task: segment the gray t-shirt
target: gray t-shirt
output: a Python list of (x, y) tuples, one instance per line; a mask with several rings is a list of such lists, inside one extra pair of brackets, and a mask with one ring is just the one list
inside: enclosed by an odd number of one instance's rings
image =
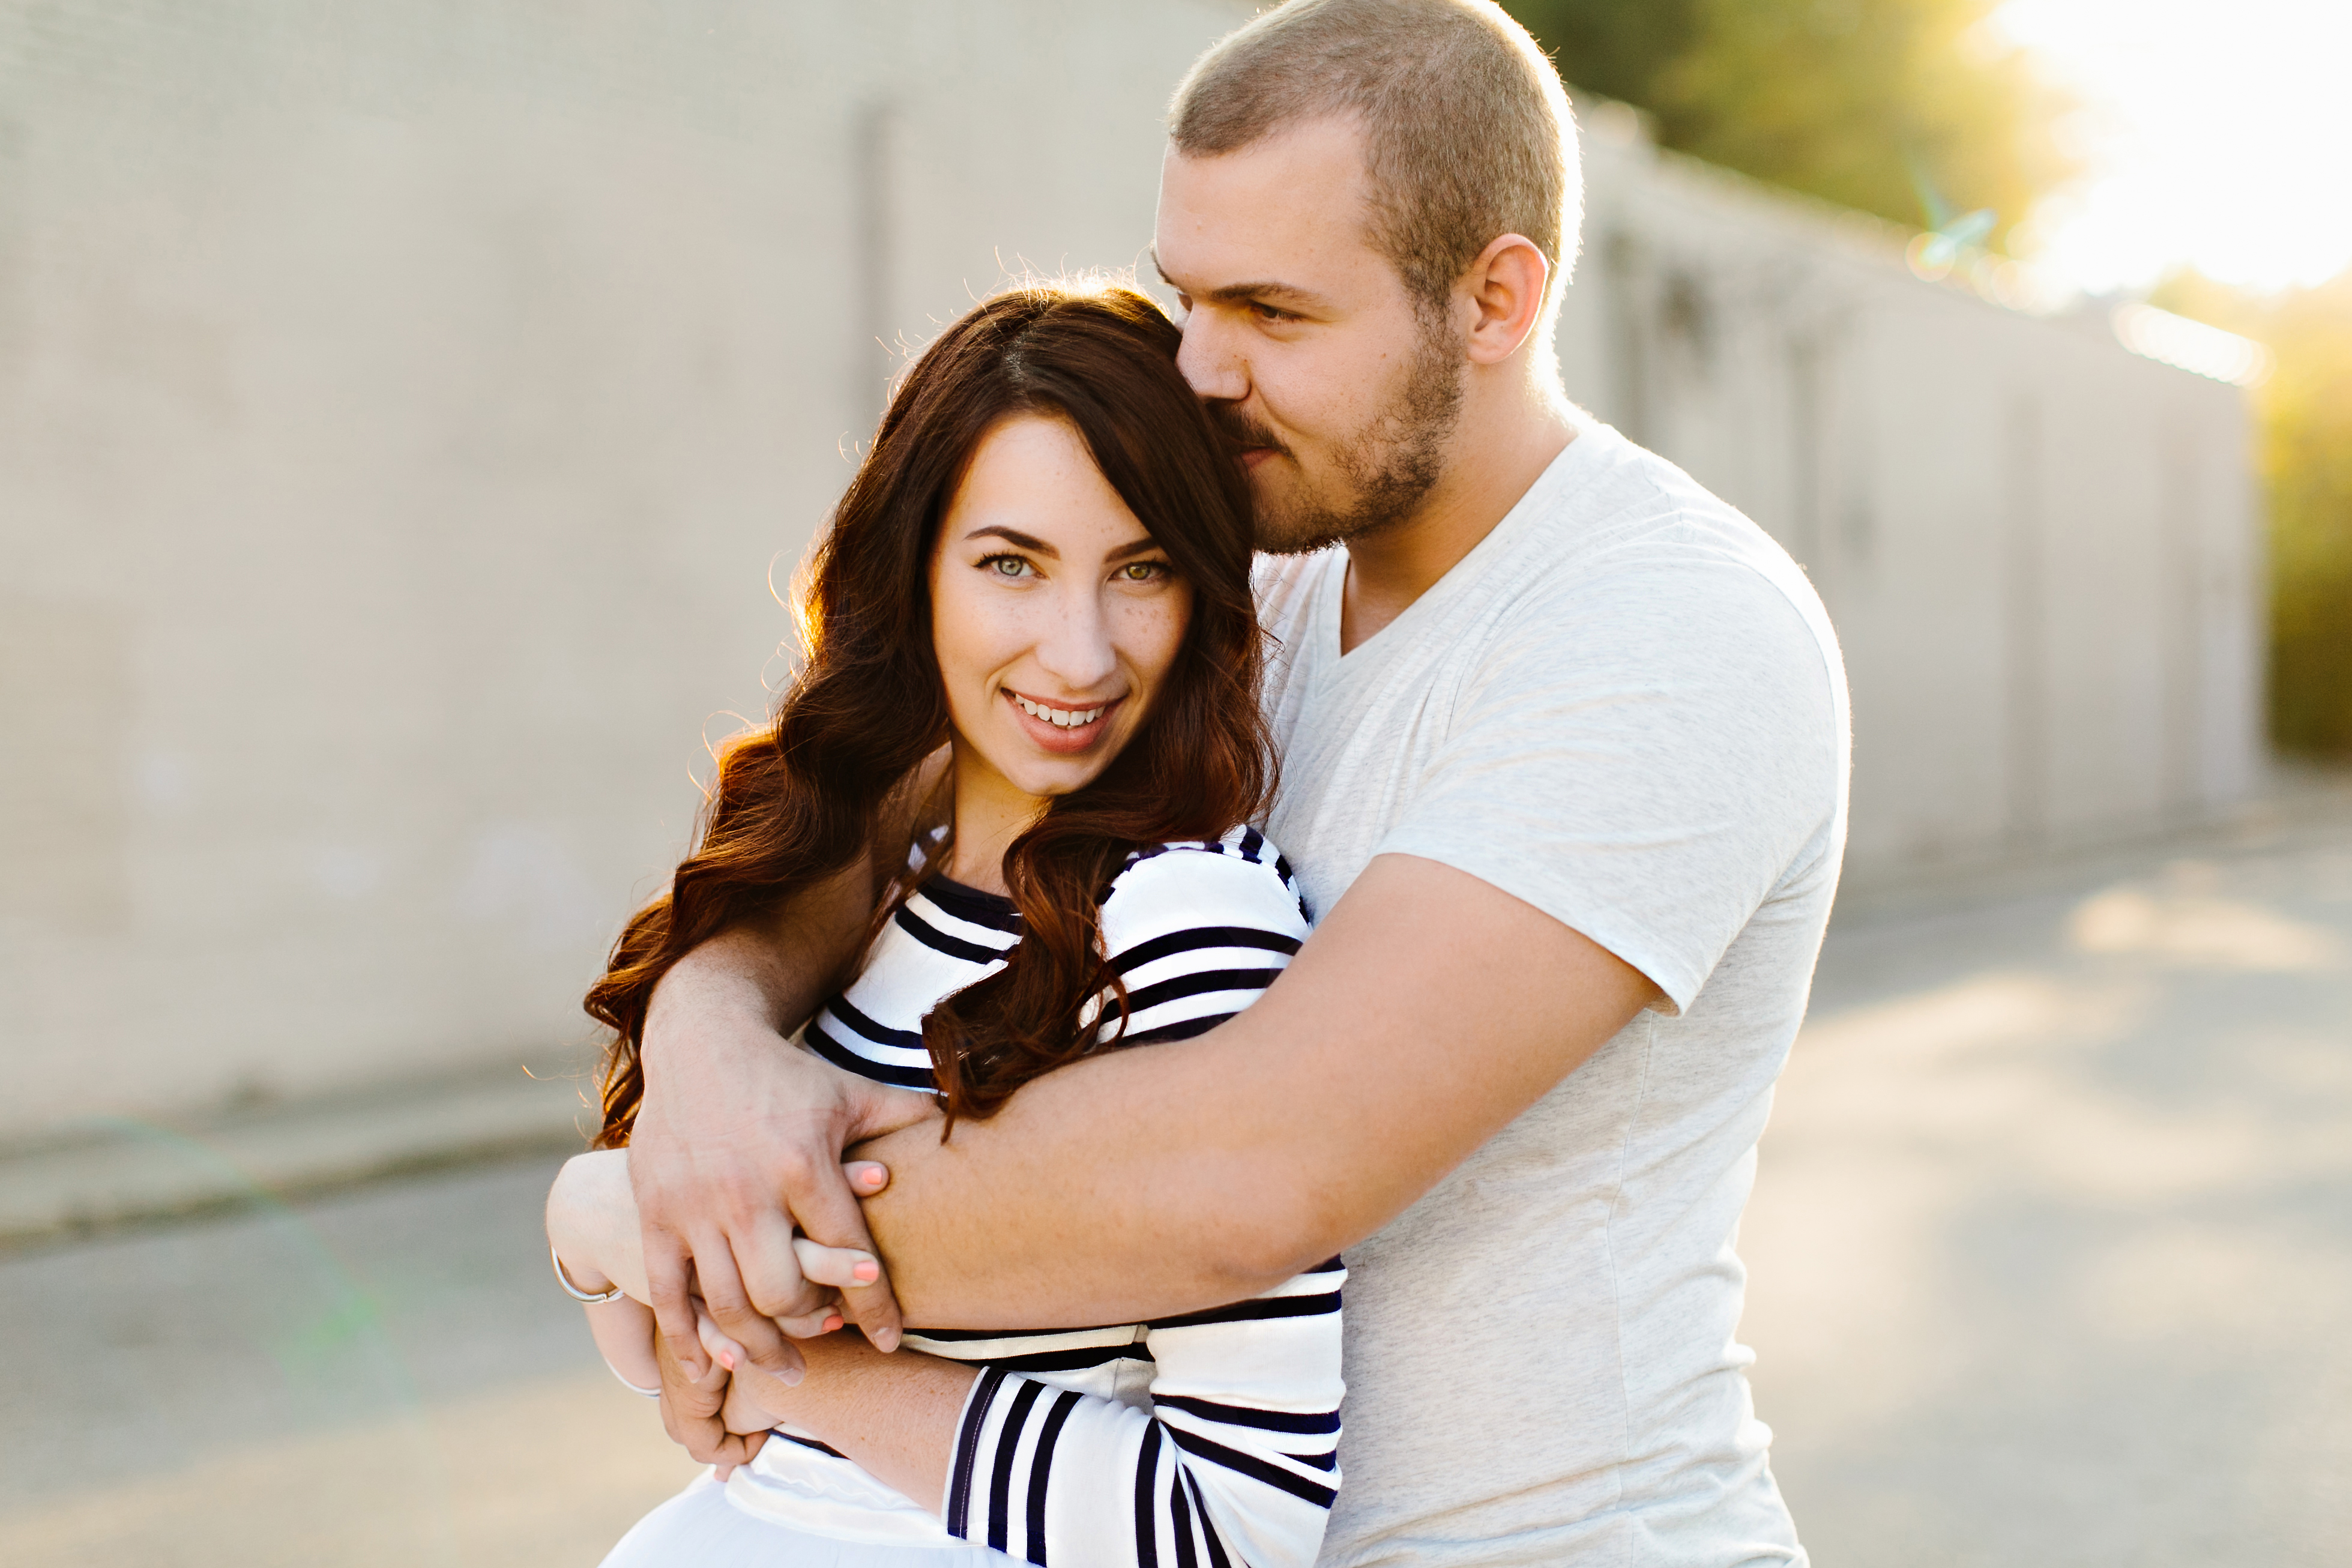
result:
[[(1733, 1247), (1774, 1084), (1802, 1016), (1844, 843), (1849, 720), (1842, 664), (1824, 611), (1799, 569), (1758, 527), (1679, 471), (1603, 426), (1585, 426), (1491, 533), (1394, 622), (1343, 657), (1338, 648), (1345, 552), (1261, 562), (1260, 612), (1279, 642), (1265, 697), (1284, 753), (1283, 793), (1269, 824), (1320, 916), (1376, 854), (1408, 853), (1459, 868), (1558, 918), (1647, 974), (1669, 1001), (1643, 1014), (1383, 1230), (1349, 1251), (1344, 1481), (1321, 1561), (1327, 1564), (1622, 1564), (1675, 1568), (1806, 1561), (1766, 1460), (1769, 1432), (1754, 1415), (1737, 1332), (1746, 1275)], [(1476, 1071), (1478, 1040), (1463, 1039), (1461, 1070)]]

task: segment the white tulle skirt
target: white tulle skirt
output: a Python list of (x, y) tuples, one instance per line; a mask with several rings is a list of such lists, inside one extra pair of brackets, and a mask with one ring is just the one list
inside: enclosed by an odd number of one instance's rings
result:
[(1018, 1562), (1006, 1554), (950, 1538), (938, 1543), (848, 1539), (814, 1532), (729, 1501), (729, 1489), (707, 1472), (641, 1520), (604, 1560), (603, 1568), (1005, 1568)]

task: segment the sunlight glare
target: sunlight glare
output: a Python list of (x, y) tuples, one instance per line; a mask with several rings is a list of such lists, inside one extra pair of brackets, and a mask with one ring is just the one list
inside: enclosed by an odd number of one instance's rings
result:
[(2352, 61), (2352, 5), (2341, 0), (2242, 0), (2227, 6), (2193, 0), (2008, 0), (1994, 16), (2000, 30), (2038, 57), (2052, 77), (2085, 105), (2060, 128), (2086, 163), (2086, 176), (2034, 214), (2018, 245), (2092, 292), (2145, 286), (2183, 263), (2222, 280), (2260, 288), (2316, 284), (2352, 263), (2352, 189), (2341, 161), (2352, 145), (2352, 94), (2344, 84)]

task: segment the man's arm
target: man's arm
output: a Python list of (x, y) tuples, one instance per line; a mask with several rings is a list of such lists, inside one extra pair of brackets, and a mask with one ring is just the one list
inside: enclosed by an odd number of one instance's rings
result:
[(1415, 856), (1386, 855), (1375, 858), (1263, 998), (1230, 1022), (1196, 1039), (1092, 1057), (1027, 1086), (993, 1119), (960, 1122), (949, 1144), (919, 1128), (866, 1143), (856, 1153), (888, 1164), (892, 1183), (866, 1209), (907, 1319), (919, 1324), (1028, 1329), (1074, 1322), (1124, 1322), (1223, 1304), (1264, 1290), (1379, 1229), (1563, 1078), (1661, 994), (1645, 976), (1557, 920), (1467, 873)]
[[(947, 777), (950, 753), (944, 745), (916, 768), (878, 807), (869, 858), (782, 902), (769, 921), (724, 932), (687, 953), (658, 983), (650, 1000), (640, 1046), (645, 1093), (631, 1137), (630, 1179), (644, 1224), (644, 1256), (656, 1319), (674, 1361), (698, 1381), (713, 1371), (696, 1333), (692, 1292), (759, 1366), (787, 1380), (800, 1376), (801, 1359), (779, 1331), (779, 1323), (814, 1334), (828, 1297), (802, 1279), (790, 1242), (793, 1226), (828, 1246), (872, 1251), (858, 1205), (835, 1158), (843, 1143), (905, 1126), (934, 1110), (929, 1099), (866, 1081), (781, 1043), (816, 1011), (829, 984), (847, 968), (884, 886), (905, 868), (901, 858)], [(847, 1314), (877, 1346), (895, 1347), (901, 1324), (887, 1279), (844, 1293)], [(831, 1144), (832, 1153), (812, 1162), (807, 1151)]]

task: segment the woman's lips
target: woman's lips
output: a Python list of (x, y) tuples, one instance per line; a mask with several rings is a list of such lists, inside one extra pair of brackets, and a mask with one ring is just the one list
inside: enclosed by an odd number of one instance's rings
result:
[[(1018, 699), (1027, 694), (1016, 694), (1008, 689), (1001, 690), (1013, 715), (1030, 740), (1041, 749), (1062, 756), (1080, 754), (1091, 750), (1108, 734), (1111, 717), (1126, 699), (1089, 704), (1076, 711), (1100, 711), (1091, 723), (1064, 726), (1026, 711)], [(1041, 708), (1055, 705), (1039, 702)]]

